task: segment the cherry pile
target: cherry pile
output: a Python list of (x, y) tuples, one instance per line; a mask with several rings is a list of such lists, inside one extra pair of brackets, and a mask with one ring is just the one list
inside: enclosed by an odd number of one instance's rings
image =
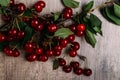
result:
[[(78, 75), (85, 74), (83, 75), (89, 76), (92, 74), (92, 70), (88, 68), (83, 68), (85, 69), (80, 68), (80, 66), (79, 62), (75, 61), (70, 62), (70, 65), (67, 65), (65, 60), (64, 59), (59, 57), (60, 55), (61, 55), (64, 48), (69, 47), (67, 51), (67, 52), (70, 57), (74, 57), (78, 56), (78, 55), (77, 51), (80, 49), (80, 45), (79, 43), (75, 41), (75, 36), (76, 36), (80, 37), (84, 35), (84, 32), (86, 28), (84, 24), (81, 23), (69, 25), (67, 28), (68, 28), (75, 34), (72, 34), (65, 38), (62, 38), (58, 36), (53, 36), (56, 31), (60, 28), (57, 23), (58, 22), (54, 23), (55, 22), (51, 21), (51, 17), (43, 17), (46, 19), (40, 18), (39, 19), (37, 13), (42, 12), (43, 8), (45, 8), (46, 5), (44, 1), (39, 1), (35, 3), (31, 9), (31, 10), (33, 13), (32, 17), (22, 15), (27, 9), (25, 4), (23, 3), (15, 4), (14, 0), (10, 0), (10, 9), (13, 11), (12, 14), (7, 15), (5, 14), (2, 15), (2, 20), (7, 23), (11, 23), (12, 21), (12, 24), (8, 25), (7, 30), (8, 31), (1, 32), (0, 35), (0, 43), (6, 42), (16, 42), (23, 41), (24, 38), (26, 34), (24, 30), (25, 29), (20, 29), (19, 24), (18, 26), (19, 20), (25, 21), (23, 22), (29, 24), (34, 31), (35, 34), (31, 37), (31, 39), (26, 42), (23, 47), (26, 54), (25, 55), (26, 59), (30, 62), (36, 61), (36, 60), (40, 61), (45, 62), (50, 58), (58, 57), (58, 60), (59, 66), (62, 66), (64, 72), (68, 73), (72, 71), (73, 68), (73, 72)], [(17, 48), (19, 48), (18, 45), (8, 45), (3, 48), (4, 53), (8, 56), (12, 56), (17, 57), (21, 54)], [(64, 19), (65, 20), (70, 19), (73, 15), (73, 11), (71, 8), (67, 7), (66, 6), (61, 14)], [(34, 39), (38, 38), (38, 40), (37, 41)], [(15, 14), (15, 16), (12, 15)], [(40, 44), (37, 43), (40, 42)], [(47, 33), (47, 37), (46, 35)]]

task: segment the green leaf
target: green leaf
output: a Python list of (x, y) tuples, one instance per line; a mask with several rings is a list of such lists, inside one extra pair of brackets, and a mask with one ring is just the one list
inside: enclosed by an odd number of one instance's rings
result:
[(0, 14), (4, 13), (3, 12), (1, 8), (0, 10)]
[(94, 1), (90, 1), (86, 6), (85, 4), (84, 11), (88, 11), (93, 7), (94, 3)]
[(19, 26), (21, 30), (24, 30), (25, 28), (25, 24), (22, 20), (20, 23), (19, 21)]
[(54, 21), (58, 20), (60, 16), (60, 13), (58, 12), (56, 13), (54, 13)]
[(120, 6), (119, 5), (114, 3), (114, 14), (118, 17), (120, 18)]
[(95, 47), (96, 41), (96, 39), (93, 33), (87, 29), (86, 28), (85, 34), (85, 38), (87, 42), (88, 43), (93, 47)]
[(24, 13), (23, 15), (26, 16), (32, 16), (32, 12), (31, 9), (27, 8), (27, 9)]
[(118, 25), (120, 25), (120, 18), (116, 17), (108, 7), (106, 7), (105, 10), (107, 17), (113, 22)]
[(3, 6), (8, 6), (10, 2), (10, 0), (0, 0), (0, 5)]
[(79, 2), (78, 2), (74, 0), (62, 0), (64, 5), (67, 7), (73, 8), (77, 8), (79, 6)]
[(55, 59), (53, 62), (53, 70), (55, 70), (59, 68), (59, 63), (58, 59)]
[(22, 43), (22, 46), (32, 38), (34, 31), (31, 27), (27, 25), (25, 28), (25, 36)]
[(97, 26), (93, 27), (94, 31), (98, 33), (102, 36), (103, 35), (101, 29), (98, 28), (100, 27), (95, 27)]
[(58, 29), (55, 33), (54, 36), (57, 36), (63, 38), (67, 38), (68, 36), (73, 34), (73, 33), (70, 29), (66, 28), (62, 28)]

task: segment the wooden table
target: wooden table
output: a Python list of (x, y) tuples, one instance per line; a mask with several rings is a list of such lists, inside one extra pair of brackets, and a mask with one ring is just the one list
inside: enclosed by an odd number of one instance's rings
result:
[[(94, 12), (102, 21), (103, 22), (102, 27), (103, 33), (103, 37), (99, 36), (99, 35), (95, 38), (97, 38), (97, 44), (95, 48), (93, 48), (85, 42), (85, 40), (80, 38), (76, 38), (76, 40), (80, 42), (81, 46), (81, 49), (77, 52), (87, 57), (88, 61), (88, 65), (93, 71), (93, 72), (92, 76), (88, 77), (83, 76), (78, 76), (71, 72), (72, 73), (67, 74), (62, 71), (60, 67), (58, 70), (53, 71), (52, 68), (52, 60), (47, 61), (49, 62), (44, 63), (36, 61), (31, 63), (26, 61), (23, 55), (25, 53), (21, 51), (22, 52), (21, 56), (17, 58), (9, 57), (6, 56), (2, 53), (0, 53), (0, 80), (120, 80), (120, 40), (120, 27), (111, 23), (104, 19), (98, 10), (94, 11)], [(63, 8), (62, 3), (61, 5), (60, 0), (43, 0), (45, 1), (47, 5), (43, 12), (40, 14), (46, 13), (58, 11), (61, 11)], [(23, 2), (28, 6), (29, 6), (35, 3), (38, 0), (16, 0), (17, 4), (19, 2)], [(94, 0), (95, 2), (95, 3), (94, 7), (98, 5), (107, 0)], [(91, 0), (77, 0), (80, 1), (80, 5), (82, 5), (90, 1)], [(67, 57), (66, 58), (68, 62), (73, 59)], [(81, 9), (81, 6), (79, 9), (75, 9), (74, 11), (77, 11)], [(78, 59), (76, 58), (76, 60), (80, 60)], [(1, 20), (0, 23), (2, 23)]]

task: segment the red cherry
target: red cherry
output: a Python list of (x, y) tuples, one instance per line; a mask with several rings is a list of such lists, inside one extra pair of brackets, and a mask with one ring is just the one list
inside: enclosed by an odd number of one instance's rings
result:
[(39, 55), (43, 54), (43, 49), (39, 47), (40, 48), (36, 48), (35, 51), (36, 54)]
[(79, 50), (80, 46), (81, 45), (77, 42), (73, 42), (72, 45), (73, 43), (72, 49), (77, 50)]
[(28, 17), (24, 17), (21, 19), (25, 22), (28, 22), (29, 20), (29, 18)]
[(75, 61), (71, 61), (73, 62), (70, 62), (71, 67), (76, 68), (80, 67), (79, 66), (79, 62)]
[(24, 37), (25, 33), (24, 31), (19, 31), (17, 35), (17, 37), (21, 39), (22, 38)]
[(86, 29), (84, 24), (78, 24), (76, 27), (77, 31), (85, 31), (85, 29)]
[(50, 24), (48, 27), (48, 31), (51, 32), (55, 32), (57, 29), (57, 25), (55, 24)]
[(76, 30), (76, 26), (73, 24), (69, 26), (69, 29), (73, 32), (77, 31)]
[(72, 67), (70, 65), (67, 65), (63, 66), (63, 71), (67, 73), (70, 73), (72, 71)]
[(36, 54), (31, 54), (27, 56), (27, 60), (30, 62), (32, 62), (36, 60), (37, 58)]
[(75, 35), (76, 34), (79, 38), (80, 37), (84, 35), (84, 32), (82, 31), (76, 31)]
[(5, 52), (6, 55), (9, 56), (13, 56), (13, 50), (10, 48), (8, 48)]
[(73, 34), (69, 36), (68, 35), (67, 39), (69, 42), (73, 42), (75, 39), (75, 35)]
[(14, 37), (16, 37), (18, 32), (18, 29), (14, 28), (14, 29), (9, 30), (9, 36)]
[(14, 6), (15, 3), (14, 0), (10, 0), (10, 6)]
[(6, 40), (6, 36), (4, 34), (0, 34), (0, 42), (4, 42)]
[(54, 49), (56, 51), (61, 51), (62, 49), (63, 48), (59, 45), (56, 45)]
[(67, 7), (62, 11), (65, 13), (73, 14), (73, 12), (71, 8)]
[(6, 46), (7, 47), (3, 47), (5, 48), (3, 49), (5, 53), (6, 53), (9, 48), (10, 50), (10, 47)]
[(81, 75), (83, 72), (82, 68), (76, 68), (75, 70), (74, 68), (74, 73), (78, 75)]
[(61, 51), (55, 51), (54, 54), (54, 56), (60, 56), (61, 55)]
[(47, 50), (46, 53), (47, 56), (49, 57), (53, 56), (54, 52), (53, 50)]
[(28, 53), (32, 53), (33, 49), (34, 49), (33, 46), (32, 42), (29, 42), (25, 44), (25, 51)]
[(43, 9), (46, 5), (44, 1), (38, 1), (36, 4), (40, 5)]
[(38, 23), (40, 24), (35, 28), (38, 32), (39, 31), (43, 30), (44, 25), (42, 23)]
[(63, 39), (59, 37), (55, 37), (55, 40), (59, 42), (61, 42)]
[(84, 68), (83, 73), (85, 76), (89, 76), (92, 75), (92, 70), (90, 69), (85, 69)]
[(37, 47), (36, 43), (32, 42), (33, 49), (36, 49)]
[(37, 18), (33, 18), (31, 21), (31, 23), (30, 23), (33, 28), (36, 28), (39, 24), (39, 20)]
[(75, 57), (77, 54), (76, 50), (71, 50), (69, 53), (70, 58), (71, 57)]
[(40, 4), (36, 3), (34, 6), (36, 12), (41, 12), (43, 8)]
[(14, 57), (18, 57), (20, 54), (20, 52), (16, 49), (14, 50), (13, 51), (13, 55)]
[(60, 43), (60, 44), (63, 48), (67, 46), (68, 42), (68, 40), (67, 39), (63, 39)]
[(61, 66), (65, 66), (66, 65), (66, 61), (62, 58), (58, 58), (59, 64)]
[(6, 15), (2, 15), (2, 20), (6, 22), (9, 22), (10, 20), (10, 16)]
[(67, 12), (63, 13), (63, 17), (66, 19), (72, 18), (70, 17), (73, 16), (69, 13), (65, 13)]
[(17, 9), (19, 13), (21, 13), (25, 11), (26, 9), (26, 7), (24, 3), (20, 3), (18, 4), (17, 5)]
[(46, 55), (43, 55), (39, 56), (38, 60), (44, 62), (45, 62), (49, 59), (48, 58)]
[(7, 39), (7, 41), (11, 42), (12, 40), (13, 42), (13, 37), (8, 36)]

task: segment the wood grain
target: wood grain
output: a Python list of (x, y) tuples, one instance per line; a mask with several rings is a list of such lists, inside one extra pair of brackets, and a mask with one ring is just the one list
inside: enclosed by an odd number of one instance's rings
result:
[[(31, 63), (26, 61), (24, 57), (24, 53), (25, 52), (21, 51), (22, 55), (18, 58), (8, 57), (6, 56), (2, 53), (0, 53), (0, 80), (120, 80), (120, 40), (120, 27), (111, 23), (104, 19), (98, 10), (94, 11), (94, 13), (102, 20), (103, 24), (102, 25), (103, 35), (104, 33), (103, 37), (99, 36), (99, 35), (95, 38), (97, 38), (97, 44), (94, 50), (90, 45), (88, 45), (85, 41), (85, 40), (81, 38), (81, 39), (77, 37), (75, 41), (79, 41), (81, 45), (81, 49), (77, 52), (87, 57), (88, 61), (88, 65), (93, 71), (93, 72), (92, 76), (88, 77), (83, 76), (77, 76), (73, 73), (71, 73), (67, 74), (62, 71), (60, 67), (58, 70), (53, 71), (52, 68), (52, 60), (47, 61), (49, 62), (44, 63), (36, 61), (36, 62)], [(41, 14), (53, 12), (57, 11), (61, 11), (63, 8), (62, 3), (61, 5), (60, 0), (43, 0), (46, 2), (47, 6)], [(20, 2), (24, 2), (27, 6), (29, 6), (35, 3), (38, 0), (16, 0), (16, 3)], [(95, 2), (95, 3), (94, 7), (107, 0), (94, 0)], [(80, 5), (82, 5), (90, 1), (91, 0), (77, 0), (80, 1)], [(69, 62), (74, 59), (67, 57), (65, 57), (67, 60)], [(77, 11), (81, 9), (81, 6), (80, 8), (73, 10), (76, 11)], [(76, 58), (75, 60), (80, 60)], [(2, 24), (1, 20), (0, 23)], [(83, 65), (82, 63), (81, 65)]]

